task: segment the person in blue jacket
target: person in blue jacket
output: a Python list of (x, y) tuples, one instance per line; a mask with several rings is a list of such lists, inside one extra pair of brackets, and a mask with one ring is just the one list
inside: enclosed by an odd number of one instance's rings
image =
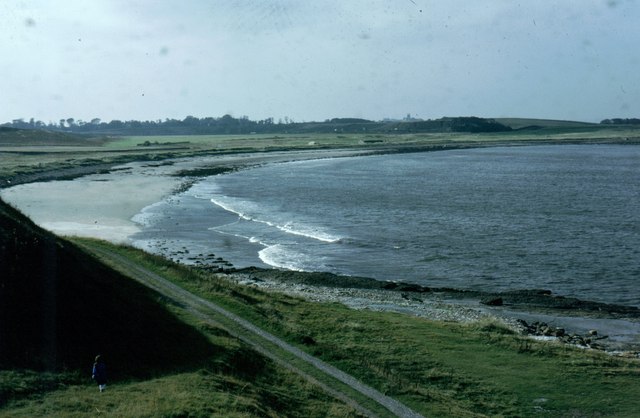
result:
[(103, 360), (101, 355), (97, 355), (94, 362), (92, 372), (92, 379), (94, 379), (98, 385), (100, 392), (104, 391), (106, 387), (107, 378), (106, 371), (106, 366)]

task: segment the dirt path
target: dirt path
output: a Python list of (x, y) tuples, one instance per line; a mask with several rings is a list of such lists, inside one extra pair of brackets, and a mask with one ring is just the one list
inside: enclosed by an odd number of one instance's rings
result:
[[(231, 334), (253, 347), (257, 351), (281, 365), (299, 374), (304, 378), (321, 387), (330, 394), (348, 404), (365, 416), (374, 417), (379, 416), (336, 387), (343, 384), (358, 392), (382, 406), (392, 415), (400, 417), (422, 417), (422, 416), (396, 400), (385, 395), (373, 388), (360, 382), (352, 376), (306, 353), (210, 301), (203, 299), (172, 283), (157, 274), (114, 252), (94, 246), (82, 245), (108, 263), (113, 267), (130, 276), (144, 285), (177, 302), (186, 310), (205, 322), (218, 326), (230, 320), (236, 327), (225, 327)], [(334, 380), (338, 381), (336, 385), (331, 386), (318, 380), (283, 357), (280, 350), (292, 355), (298, 360), (314, 367)], [(279, 349), (274, 350), (273, 345)]]

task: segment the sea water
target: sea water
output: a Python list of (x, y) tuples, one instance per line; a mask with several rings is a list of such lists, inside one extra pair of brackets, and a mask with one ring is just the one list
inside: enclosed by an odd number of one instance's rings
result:
[(143, 232), (133, 237), (140, 246), (190, 262), (188, 255), (218, 253), (239, 268), (252, 265), (307, 271), (323, 271), (388, 280), (410, 281), (428, 286), (494, 291), (517, 289), (545, 288), (557, 294), (604, 302), (640, 306), (640, 147), (632, 145), (549, 145), (541, 146), (484, 148), (329, 159), (275, 164), (202, 179), (185, 192), (145, 209), (136, 219), (144, 225)]

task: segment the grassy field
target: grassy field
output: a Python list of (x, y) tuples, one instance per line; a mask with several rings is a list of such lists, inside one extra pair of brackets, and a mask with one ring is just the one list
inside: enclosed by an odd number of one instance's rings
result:
[(559, 143), (602, 142), (640, 143), (640, 129), (623, 126), (607, 126), (551, 121), (542, 121), (517, 119), (512, 121), (514, 126), (540, 124), (540, 129), (485, 134), (447, 133), (387, 135), (379, 134), (323, 134), (229, 135), (153, 136), (123, 137), (113, 137), (93, 139), (85, 139), (86, 143), (79, 142), (78, 136), (44, 132), (32, 132), (28, 134), (5, 133), (0, 139), (0, 180), (3, 186), (8, 184), (5, 179), (46, 171), (65, 170), (101, 164), (115, 164), (138, 160), (160, 160), (169, 158), (242, 152), (255, 152), (285, 150), (341, 148), (362, 148), (383, 150), (398, 149), (423, 149), (433, 147), (460, 146), (479, 146), (500, 144), (511, 145), (553, 142)]
[(531, 141), (566, 140), (581, 140), (586, 141), (637, 138), (640, 133), (640, 129), (582, 124), (549, 124), (539, 129), (508, 132), (471, 134), (467, 133), (424, 133), (393, 135), (373, 134), (316, 134), (244, 135), (155, 136), (151, 137), (140, 136), (124, 137), (107, 142), (104, 147), (121, 149), (139, 147), (146, 143), (151, 147), (170, 146), (181, 146), (194, 149), (227, 150), (247, 149), (262, 150), (289, 148), (330, 148), (359, 146), (410, 145), (438, 145), (502, 141), (514, 143)]
[(640, 409), (640, 360), (616, 358), (599, 352), (586, 351), (568, 346), (531, 340), (493, 323), (466, 325), (430, 321), (405, 315), (364, 311), (354, 311), (337, 304), (317, 304), (278, 294), (266, 293), (253, 288), (236, 285), (219, 276), (186, 268), (130, 248), (114, 247), (116, 251), (159, 273), (193, 292), (220, 304), (312, 354), (346, 371), (390, 396), (395, 397), (426, 416), (531, 416), (542, 414), (549, 416), (599, 416), (634, 417)]

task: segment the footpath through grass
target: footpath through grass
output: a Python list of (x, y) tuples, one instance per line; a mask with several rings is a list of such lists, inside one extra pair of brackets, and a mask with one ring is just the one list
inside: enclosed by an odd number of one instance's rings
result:
[(612, 357), (599, 352), (586, 351), (564, 345), (534, 341), (491, 323), (470, 325), (436, 322), (399, 314), (352, 310), (338, 304), (319, 304), (275, 293), (266, 293), (254, 288), (234, 284), (222, 276), (178, 266), (166, 260), (126, 247), (110, 247), (200, 296), (210, 299), (306, 351), (338, 367), (388, 395), (398, 399), (426, 416), (591, 416), (635, 417), (640, 409), (640, 361)]

